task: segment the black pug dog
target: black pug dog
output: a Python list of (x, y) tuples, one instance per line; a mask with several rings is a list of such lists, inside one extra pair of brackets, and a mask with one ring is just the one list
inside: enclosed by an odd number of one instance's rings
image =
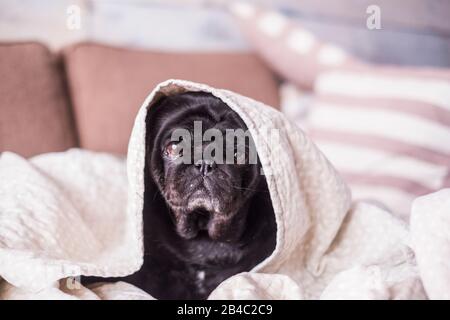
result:
[[(147, 120), (145, 184), (144, 203), (144, 238), (145, 254), (143, 266), (137, 273), (122, 279), (139, 287), (158, 299), (205, 299), (223, 281), (233, 275), (250, 270), (274, 251), (276, 242), (276, 222), (266, 182), (258, 159), (250, 164), (249, 153), (251, 139), (247, 139), (245, 149), (240, 149), (235, 144), (231, 151), (235, 161), (225, 161), (225, 154), (231, 150), (223, 138), (223, 161), (216, 161), (214, 157), (206, 157), (204, 150), (216, 141), (200, 141), (200, 148), (195, 146), (192, 139), (188, 144), (181, 138), (173, 142), (172, 132), (181, 129), (193, 138), (195, 121), (201, 122), (202, 133), (209, 129), (217, 129), (225, 136), (227, 128), (247, 130), (246, 125), (234, 111), (219, 99), (208, 93), (192, 92), (163, 97), (149, 109)], [(194, 162), (195, 152), (200, 152), (200, 157)]]

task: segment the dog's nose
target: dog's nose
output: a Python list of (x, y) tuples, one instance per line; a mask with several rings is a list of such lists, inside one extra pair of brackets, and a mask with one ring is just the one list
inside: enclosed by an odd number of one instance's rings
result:
[(217, 166), (217, 165), (215, 162), (215, 161), (207, 159), (203, 159), (196, 162), (195, 167), (200, 171), (203, 176), (206, 176), (210, 174)]

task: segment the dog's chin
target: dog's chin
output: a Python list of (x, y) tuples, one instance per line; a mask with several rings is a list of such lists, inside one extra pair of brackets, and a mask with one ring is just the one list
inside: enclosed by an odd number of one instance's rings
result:
[(233, 223), (233, 219), (236, 214), (236, 209), (230, 209), (231, 206), (223, 205), (219, 198), (202, 195), (199, 191), (188, 198), (188, 202), (181, 210), (179, 206), (175, 208), (171, 208), (173, 213), (176, 233), (182, 238), (188, 240), (195, 240), (193, 239), (203, 240), (207, 239), (220, 242), (232, 242), (238, 240), (237, 237), (240, 232), (236, 232), (236, 227)]

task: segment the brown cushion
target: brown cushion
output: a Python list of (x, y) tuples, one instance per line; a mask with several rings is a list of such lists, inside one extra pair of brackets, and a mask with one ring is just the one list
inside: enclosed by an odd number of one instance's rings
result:
[(277, 83), (272, 74), (255, 55), (248, 53), (166, 53), (121, 49), (91, 44), (81, 44), (64, 50), (65, 60), (81, 147), (93, 150), (120, 153), (125, 153), (136, 112), (148, 94), (158, 83), (171, 78), (189, 80), (208, 84), (215, 87), (226, 88), (262, 101), (277, 107), (279, 102)]
[(2, 77), (0, 84), (0, 151), (13, 151), (24, 156), (30, 156), (46, 152), (63, 150), (76, 146), (76, 139), (66, 93), (63, 86), (62, 77), (55, 61), (55, 57), (42, 45), (35, 43), (23, 43), (19, 44), (0, 44), (0, 73)]

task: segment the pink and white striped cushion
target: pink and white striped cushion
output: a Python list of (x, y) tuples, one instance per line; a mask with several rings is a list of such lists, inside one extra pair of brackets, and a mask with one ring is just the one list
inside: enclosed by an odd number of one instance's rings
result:
[(294, 21), (275, 11), (244, 2), (238, 2), (231, 5), (231, 11), (242, 31), (256, 52), (282, 77), (304, 88), (311, 89), (318, 74), (324, 71), (342, 68), (351, 65), (355, 65), (359, 63), (357, 59), (348, 54), (339, 47), (321, 40)]
[(377, 200), (407, 218), (412, 201), (415, 197), (450, 186), (450, 70), (413, 69), (368, 65), (352, 56), (340, 48), (320, 40), (297, 23), (278, 13), (251, 4), (240, 2), (231, 6), (231, 10), (249, 41), (260, 56), (285, 79), (300, 87), (314, 89), (316, 96), (307, 119), (297, 119), (300, 125), (306, 124), (315, 141), (350, 184), (354, 197)]
[(378, 200), (384, 203), (394, 211), (399, 212), (406, 217), (409, 213), (412, 200), (416, 197), (450, 186), (450, 70), (428, 70), (365, 66), (323, 73), (317, 79), (315, 86), (316, 95), (308, 120), (308, 129), (319, 147), (344, 176), (351, 186), (354, 197)]

